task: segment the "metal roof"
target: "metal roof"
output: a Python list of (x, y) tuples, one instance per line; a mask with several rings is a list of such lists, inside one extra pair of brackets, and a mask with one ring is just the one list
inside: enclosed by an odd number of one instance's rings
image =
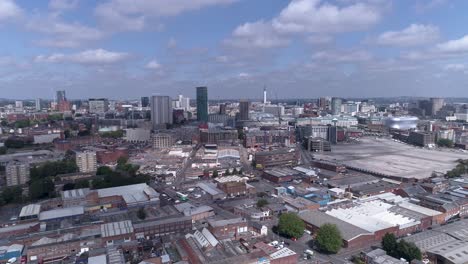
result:
[(71, 207), (46, 211), (41, 212), (39, 215), (39, 219), (40, 221), (44, 221), (61, 218), (68, 217), (70, 217), (84, 214), (84, 207), (82, 206), (78, 206), (74, 207)]
[(29, 205), (22, 207), (19, 217), (24, 217), (37, 215), (40, 213), (41, 205), (39, 204), (29, 204)]
[(102, 237), (109, 237), (127, 234), (133, 233), (134, 229), (131, 221), (129, 220), (124, 220), (126, 221), (115, 222), (103, 224), (101, 226), (101, 233)]

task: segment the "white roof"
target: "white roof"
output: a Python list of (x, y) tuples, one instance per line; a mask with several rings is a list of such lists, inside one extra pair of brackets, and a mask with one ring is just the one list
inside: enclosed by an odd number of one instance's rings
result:
[(285, 247), (285, 248), (279, 250), (271, 254), (270, 255), (270, 259), (277, 259), (293, 255), (296, 255), (296, 252), (295, 252), (290, 249)]
[(62, 193), (62, 199), (68, 199), (81, 198), (85, 197), (87, 193), (89, 193), (90, 188), (83, 188), (81, 189), (76, 189), (64, 191)]
[(39, 220), (41, 221), (45, 221), (59, 218), (75, 216), (84, 214), (84, 207), (82, 206), (77, 206), (75, 207), (71, 207), (46, 211), (41, 212), (39, 215)]
[(332, 188), (328, 190), (334, 193), (343, 193), (346, 191), (344, 189), (338, 188)]
[(129, 219), (124, 221), (107, 223), (101, 225), (101, 233), (102, 237), (108, 237), (126, 234), (132, 233), (134, 230), (132, 223)]
[(219, 243), (219, 242), (208, 229), (204, 228), (202, 231), (202, 233), (209, 243), (210, 243), (212, 247), (216, 247)]
[(40, 211), (41, 205), (39, 204), (29, 204), (29, 205), (22, 207), (21, 211), (19, 216), (22, 217), (37, 215), (41, 212)]
[(230, 176), (226, 176), (215, 178), (215, 181), (220, 183), (233, 182), (242, 182), (246, 180), (244, 178), (237, 175), (232, 175)]
[(98, 190), (98, 197), (120, 196), (124, 199), (127, 204), (132, 204), (144, 202), (159, 199), (159, 194), (152, 188), (145, 183), (140, 183), (142, 184), (138, 184), (123, 186), (101, 189)]
[(348, 208), (340, 208), (327, 211), (326, 213), (339, 219), (361, 228), (370, 232), (373, 232), (395, 226), (402, 226), (406, 227), (419, 224), (419, 221), (408, 217), (391, 212), (389, 210), (393, 205), (378, 199), (370, 200), (371, 201), (357, 202), (356, 206)]
[(399, 206), (406, 209), (418, 212), (419, 213), (429, 216), (434, 216), (442, 214), (441, 212), (424, 207), (410, 202), (409, 201), (405, 201), (398, 204), (398, 206)]

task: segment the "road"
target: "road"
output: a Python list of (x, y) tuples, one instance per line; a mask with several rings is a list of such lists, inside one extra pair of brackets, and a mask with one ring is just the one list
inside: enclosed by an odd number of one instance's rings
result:
[(174, 183), (173, 183), (176, 188), (185, 182), (185, 173), (187, 169), (191, 166), (192, 162), (192, 160), (195, 156), (200, 147), (200, 145), (196, 145), (192, 150), (189, 155), (185, 160), (182, 168), (178, 169), (176, 172)]

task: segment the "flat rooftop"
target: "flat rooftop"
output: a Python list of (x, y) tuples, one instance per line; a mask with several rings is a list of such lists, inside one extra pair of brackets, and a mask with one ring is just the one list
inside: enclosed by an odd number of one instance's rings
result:
[(433, 171), (444, 173), (454, 168), (458, 159), (468, 159), (468, 154), (449, 150), (429, 150), (394, 141), (390, 139), (376, 138), (362, 138), (360, 142), (355, 144), (340, 144), (332, 146), (332, 152), (315, 154), (315, 158), (342, 163), (349, 167), (357, 168), (390, 176), (404, 178), (413, 178), (420, 179), (429, 178)]

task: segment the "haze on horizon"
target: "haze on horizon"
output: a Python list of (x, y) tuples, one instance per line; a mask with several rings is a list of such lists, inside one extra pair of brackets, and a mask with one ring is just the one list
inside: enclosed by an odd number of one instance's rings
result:
[(267, 87), (272, 98), (307, 98), (323, 96), (360, 97), (417, 96), (468, 97), (468, 30), (467, 1), (429, 0), (392, 1), (388, 0), (141, 0), (117, 0), (95, 1), (65, 0), (35, 1), (19, 0), (0, 0), (0, 98), (53, 98), (55, 90), (66, 90), (69, 98), (107, 97), (116, 99), (137, 98), (157, 93), (173, 96), (180, 93), (193, 97), (196, 86), (208, 86), (210, 99), (245, 98), (260, 98), (263, 87)]

